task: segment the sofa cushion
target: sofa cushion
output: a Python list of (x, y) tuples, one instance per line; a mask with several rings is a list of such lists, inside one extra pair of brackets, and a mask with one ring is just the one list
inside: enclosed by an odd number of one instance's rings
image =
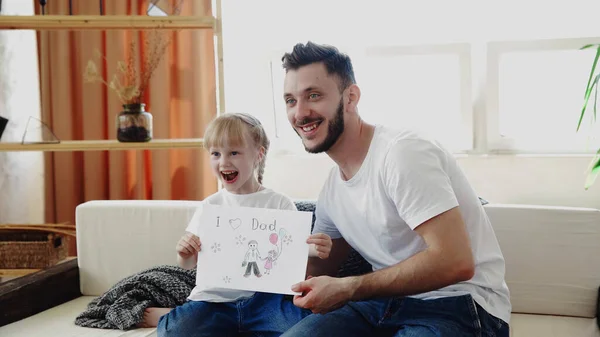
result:
[(28, 337), (35, 336), (48, 337), (52, 336), (59, 337), (71, 337), (80, 336), (91, 337), (98, 336), (109, 337), (126, 336), (131, 337), (156, 336), (155, 328), (137, 329), (129, 331), (88, 328), (75, 325), (74, 321), (77, 315), (84, 311), (87, 305), (95, 296), (83, 296), (35, 315), (19, 321), (0, 327), (0, 336), (21, 337)]
[(92, 296), (100, 296), (118, 282), (127, 277), (155, 266), (164, 265), (177, 265), (177, 261), (175, 247), (200, 202), (196, 201), (168, 200), (97, 200), (80, 204), (76, 209), (77, 245), (81, 294)]
[[(147, 329), (136, 329), (127, 331), (104, 329), (86, 328), (77, 326), (73, 323), (76, 316), (84, 310), (89, 302), (95, 297), (91, 296), (83, 296), (81, 297), (20, 321), (0, 327), (0, 336), (23, 337), (35, 336), (52, 337), (69, 337), (82, 336), (91, 337), (98, 336), (117, 337), (126, 336), (131, 337), (156, 336), (155, 328)], [(549, 336), (556, 337), (600, 337), (600, 332), (594, 319), (586, 318), (523, 314), (511, 314), (510, 337), (545, 337)]]
[(510, 337), (546, 337), (550, 336), (555, 337), (600, 337), (600, 331), (597, 326), (595, 319), (587, 318), (543, 315), (521, 314), (511, 314)]
[(490, 204), (485, 207), (501, 247), (506, 263), (506, 279), (510, 292), (513, 312), (587, 317), (592, 318), (597, 316), (598, 289), (600, 281), (600, 211), (595, 209), (564, 207), (514, 205), (496, 205)]

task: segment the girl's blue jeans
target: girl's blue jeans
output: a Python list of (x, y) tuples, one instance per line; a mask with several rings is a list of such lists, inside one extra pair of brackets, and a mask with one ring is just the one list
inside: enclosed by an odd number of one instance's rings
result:
[(160, 318), (157, 329), (158, 337), (169, 336), (184, 336), (188, 337), (219, 336), (227, 337), (232, 336), (274, 337), (282, 334), (311, 313), (309, 310), (302, 309), (294, 305), (290, 296), (268, 293), (257, 292), (250, 298), (228, 303), (215, 303), (199, 301), (189, 301), (173, 310)]

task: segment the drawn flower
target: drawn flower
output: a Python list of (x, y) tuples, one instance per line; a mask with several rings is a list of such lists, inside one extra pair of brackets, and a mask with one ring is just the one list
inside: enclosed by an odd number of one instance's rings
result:
[(211, 249), (214, 253), (218, 253), (216, 252), (221, 251), (221, 245), (218, 243), (213, 243), (212, 247), (211, 245)]
[(245, 242), (246, 238), (241, 235), (238, 235), (236, 238), (236, 245), (243, 245)]
[(231, 278), (229, 276), (225, 276), (224, 278), (223, 276), (223, 280), (225, 283), (229, 283), (231, 282)]
[(287, 245), (291, 244), (293, 241), (292, 237), (290, 236), (292, 235), (286, 235), (283, 240), (283, 242)]

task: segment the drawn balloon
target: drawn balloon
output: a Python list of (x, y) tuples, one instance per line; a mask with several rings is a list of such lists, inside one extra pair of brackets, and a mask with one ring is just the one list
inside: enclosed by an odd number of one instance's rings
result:
[(287, 231), (283, 228), (282, 227), (279, 231), (279, 238), (280, 236), (283, 240), (286, 237), (287, 233)]

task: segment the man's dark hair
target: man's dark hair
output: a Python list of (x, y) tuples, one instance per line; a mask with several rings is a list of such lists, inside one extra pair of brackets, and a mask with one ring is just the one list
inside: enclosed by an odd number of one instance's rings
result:
[(296, 70), (300, 67), (315, 63), (321, 62), (324, 64), (329, 75), (334, 75), (338, 76), (340, 82), (339, 84), (340, 92), (352, 84), (356, 83), (354, 72), (351, 60), (349, 56), (341, 52), (334, 46), (317, 44), (310, 41), (305, 44), (299, 43), (295, 45), (291, 53), (285, 53), (282, 58), (283, 66), (286, 72), (290, 70)]

